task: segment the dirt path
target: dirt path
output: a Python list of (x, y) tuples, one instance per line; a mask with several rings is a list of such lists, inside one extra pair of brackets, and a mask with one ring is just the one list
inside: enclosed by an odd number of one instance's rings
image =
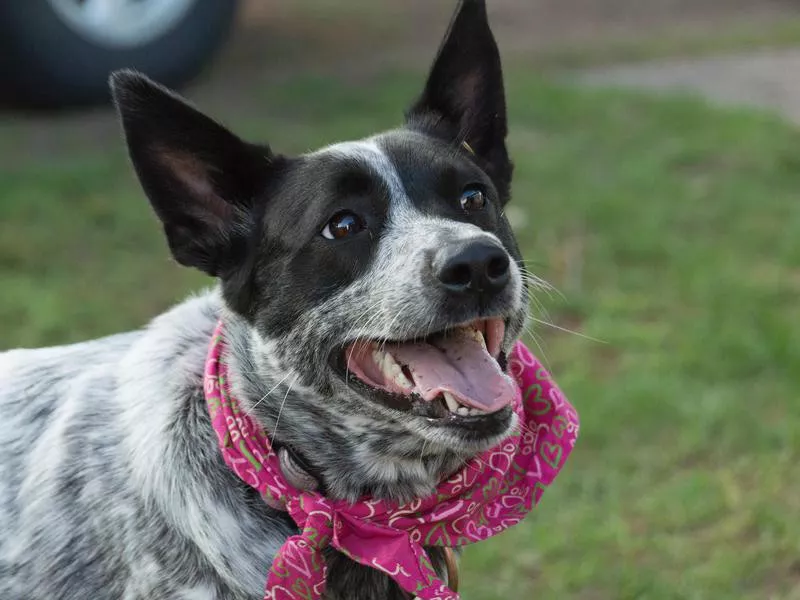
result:
[(800, 124), (800, 81), (796, 74), (800, 72), (800, 49), (794, 50), (754, 53), (696, 60), (670, 61), (598, 69), (579, 74), (577, 80), (588, 85), (632, 87), (657, 92), (697, 94), (724, 105), (750, 105), (778, 112)]

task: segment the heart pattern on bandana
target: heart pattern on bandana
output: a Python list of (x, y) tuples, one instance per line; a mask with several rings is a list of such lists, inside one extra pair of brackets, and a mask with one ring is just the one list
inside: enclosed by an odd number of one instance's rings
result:
[(229, 390), (223, 326), (220, 322), (211, 341), (205, 370), (204, 387), (209, 412), (224, 460), (239, 477), (258, 491), (269, 506), (287, 511), (301, 532), (287, 539), (274, 560), (267, 577), (264, 600), (320, 600), (325, 593), (326, 564), (321, 551), (330, 545), (356, 562), (383, 571), (408, 592), (421, 600), (458, 600), (458, 596), (441, 581), (422, 546), (454, 547), (481, 541), (521, 522), (562, 468), (576, 441), (580, 419), (542, 365), (523, 344), (517, 343), (509, 357), (508, 371), (518, 384), (514, 407), (519, 419), (519, 431), (467, 463), (462, 470), (442, 482), (430, 497), (416, 499), (404, 505), (366, 497), (353, 504), (331, 500), (314, 491), (301, 491), (293, 487), (284, 476), (268, 435), (241, 409)]
[(551, 468), (555, 469), (559, 468), (563, 452), (563, 447), (555, 443), (545, 442), (540, 447), (540, 453), (541, 457)]

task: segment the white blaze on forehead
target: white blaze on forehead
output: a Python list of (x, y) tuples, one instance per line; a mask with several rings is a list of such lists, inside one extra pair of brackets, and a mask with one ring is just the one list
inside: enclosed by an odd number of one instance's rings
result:
[(410, 204), (404, 187), (395, 165), (387, 153), (380, 147), (375, 138), (369, 138), (364, 140), (342, 142), (321, 149), (311, 154), (311, 156), (327, 154), (356, 161), (366, 166), (374, 176), (378, 177), (386, 186), (390, 195), (390, 205), (394, 206), (398, 204)]

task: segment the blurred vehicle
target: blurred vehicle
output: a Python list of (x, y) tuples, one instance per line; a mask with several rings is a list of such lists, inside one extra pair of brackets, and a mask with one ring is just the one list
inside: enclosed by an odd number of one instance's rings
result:
[(240, 0), (0, 0), (0, 97), (7, 102), (28, 107), (57, 108), (105, 103), (109, 98), (107, 80), (110, 71), (120, 68), (134, 68), (169, 86), (179, 86), (198, 74), (222, 45), (234, 20)]

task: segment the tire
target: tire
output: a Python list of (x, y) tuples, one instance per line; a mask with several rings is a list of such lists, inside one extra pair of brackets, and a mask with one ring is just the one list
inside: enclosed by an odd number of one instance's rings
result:
[[(178, 87), (198, 75), (224, 42), (233, 23), (239, 0), (182, 0), (180, 12), (175, 11), (171, 19), (159, 21), (157, 27), (141, 28), (141, 39), (125, 40), (123, 44), (113, 38), (102, 39), (102, 32), (113, 30), (98, 28), (95, 35), (82, 30), (55, 8), (56, 0), (0, 0), (0, 98), (7, 104), (29, 108), (52, 109), (109, 103), (108, 81), (109, 72), (121, 68), (136, 69), (169, 86)], [(124, 34), (125, 24), (117, 24)]]

